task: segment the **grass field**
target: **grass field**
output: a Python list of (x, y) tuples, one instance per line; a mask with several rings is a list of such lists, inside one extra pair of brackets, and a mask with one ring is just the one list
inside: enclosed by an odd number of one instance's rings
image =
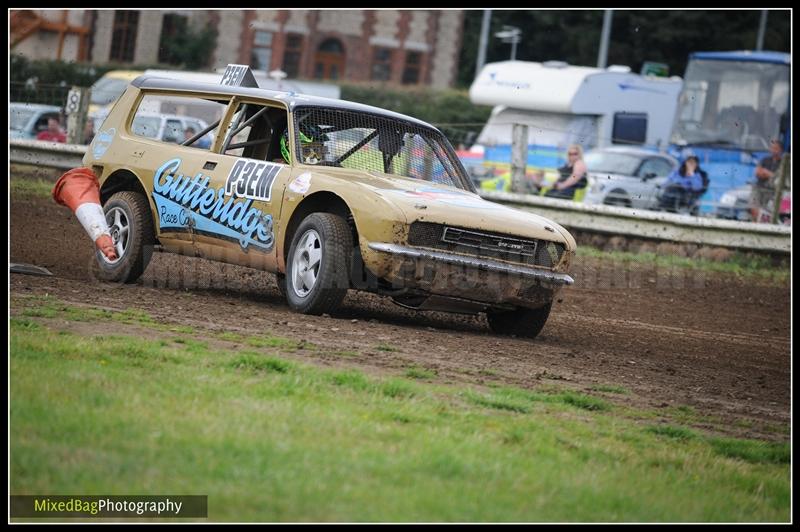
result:
[[(633, 419), (608, 396), (624, 398), (628, 390), (611, 384), (597, 388), (604, 396), (554, 388), (535, 390), (504, 387), (448, 386), (435, 382), (435, 374), (413, 366), (396, 375), (370, 376), (357, 369), (327, 369), (298, 362), (293, 353), (319, 347), (267, 334), (243, 338), (159, 322), (140, 311), (119, 313), (73, 307), (45, 297), (12, 301), (10, 370), (11, 374), (10, 488), (12, 494), (208, 494), (210, 521), (332, 521), (485, 522), (707, 521), (787, 522), (790, 509), (789, 444), (716, 437), (685, 426)], [(113, 334), (77, 334), (63, 327), (63, 323), (113, 324)], [(693, 412), (676, 409), (676, 420)]]
[(790, 279), (790, 270), (789, 266), (774, 265), (769, 257), (735, 252), (728, 260), (720, 261), (694, 257), (693, 258), (647, 252), (638, 253), (618, 251), (605, 251), (589, 246), (583, 245), (577, 247), (577, 256), (600, 259), (606, 261), (613, 261), (627, 267), (634, 267), (638, 265), (650, 265), (662, 269), (696, 270), (697, 271), (732, 274), (745, 278), (757, 278), (777, 283), (788, 283)]

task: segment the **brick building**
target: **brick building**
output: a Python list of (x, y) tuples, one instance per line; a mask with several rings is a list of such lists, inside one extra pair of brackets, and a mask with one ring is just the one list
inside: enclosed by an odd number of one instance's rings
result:
[[(185, 10), (49, 10), (11, 11), (12, 53), (21, 53), (30, 57), (79, 61), (143, 64), (168, 63), (161, 44), (180, 27), (200, 28), (212, 24), (218, 31), (216, 48), (207, 66), (212, 69), (231, 63), (244, 63), (261, 70), (283, 69), (290, 78), (351, 81), (377, 81), (397, 84), (424, 85), (440, 88), (451, 87), (456, 78), (463, 25), (463, 12), (455, 10), (231, 10), (209, 11)], [(54, 48), (54, 40), (62, 44)]]

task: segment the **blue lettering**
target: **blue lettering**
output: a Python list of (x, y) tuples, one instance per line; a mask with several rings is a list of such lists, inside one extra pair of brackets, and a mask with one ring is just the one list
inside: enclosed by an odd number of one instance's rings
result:
[[(181, 159), (176, 158), (168, 161), (158, 168), (154, 176), (154, 191), (164, 196), (164, 191), (170, 186), (173, 177), (180, 165)], [(166, 179), (162, 184), (161, 180), (166, 172)]]
[[(243, 161), (237, 162), (238, 167), (232, 170), (225, 187), (215, 190), (209, 187), (210, 177), (199, 173), (192, 178), (179, 173), (181, 159), (176, 158), (163, 163), (154, 174), (154, 194), (171, 200), (184, 208), (176, 212), (169, 212), (166, 205), (160, 208), (160, 223), (165, 226), (189, 226), (194, 211), (203, 217), (228, 227), (242, 235), (239, 242), (243, 249), (247, 248), (253, 238), (264, 248), (271, 249), (274, 241), (272, 230), (272, 217), (264, 214), (258, 209), (251, 207), (252, 199), (236, 202), (234, 197), (228, 197), (226, 202), (226, 189), (252, 188), (256, 179), (261, 180), (266, 172), (262, 172), (265, 166)], [(267, 171), (272, 169), (267, 165)]]

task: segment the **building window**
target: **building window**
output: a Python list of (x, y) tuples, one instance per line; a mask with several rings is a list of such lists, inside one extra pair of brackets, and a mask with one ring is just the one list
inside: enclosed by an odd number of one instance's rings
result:
[(288, 34), (287, 36), (282, 68), (286, 73), (288, 78), (297, 78), (299, 75), (299, 70), (303, 41), (303, 36), (298, 34)]
[(340, 41), (334, 38), (329, 38), (322, 42), (318, 48), (314, 58), (314, 77), (318, 79), (338, 79), (344, 76), (346, 55), (344, 48)]
[(388, 81), (391, 77), (391, 70), (392, 50), (388, 48), (375, 48), (373, 56), (371, 79), (381, 81)]
[(111, 50), (109, 58), (111, 61), (128, 62), (133, 62), (138, 25), (139, 11), (116, 11), (113, 24)]
[(418, 52), (406, 52), (406, 61), (402, 77), (402, 84), (417, 84), (419, 81), (419, 77), (421, 66), (422, 53)]
[(253, 46), (251, 56), (251, 66), (255, 69), (269, 71), (271, 66), (272, 52), (272, 41), (273, 33), (262, 30), (254, 30)]
[(187, 26), (187, 17), (182, 15), (172, 14), (165, 14), (163, 20), (158, 59), (159, 63), (178, 64), (182, 61), (180, 58), (175, 57), (171, 44), (177, 37), (186, 32)]

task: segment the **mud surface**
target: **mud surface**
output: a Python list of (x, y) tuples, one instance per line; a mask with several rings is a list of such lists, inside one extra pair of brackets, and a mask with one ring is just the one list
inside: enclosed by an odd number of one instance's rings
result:
[[(10, 260), (47, 267), (55, 276), (10, 275), (11, 296), (49, 294), (69, 303), (115, 309), (138, 308), (166, 321), (247, 334), (267, 333), (311, 342), (320, 348), (298, 356), (318, 364), (356, 366), (368, 372), (400, 375), (412, 366), (429, 369), (439, 382), (507, 385), (524, 387), (559, 386), (599, 395), (615, 403), (656, 412), (689, 406), (697, 415), (688, 423), (703, 429), (703, 420), (713, 420), (705, 429), (745, 437), (787, 439), (790, 416), (790, 285), (698, 271), (656, 269), (651, 265), (633, 265), (579, 258), (572, 272), (577, 284), (561, 290), (548, 323), (536, 340), (493, 336), (484, 317), (414, 312), (394, 305), (388, 298), (350, 291), (340, 312), (333, 316), (303, 316), (290, 311), (278, 292), (273, 274), (197, 259), (161, 253), (155, 255), (143, 278), (135, 285), (100, 284), (91, 277), (92, 244), (70, 211), (44, 198), (12, 198), (10, 218)], [(631, 392), (624, 395), (593, 391), (597, 385), (615, 385)]]

